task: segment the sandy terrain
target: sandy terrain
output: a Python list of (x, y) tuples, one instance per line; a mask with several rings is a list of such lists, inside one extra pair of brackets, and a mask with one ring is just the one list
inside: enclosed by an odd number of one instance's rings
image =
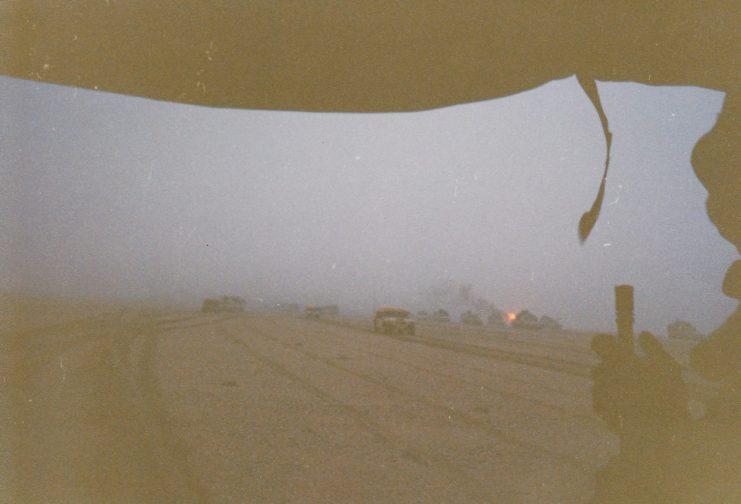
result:
[[(566, 503), (587, 502), (593, 493), (595, 472), (617, 451), (617, 439), (592, 412), (589, 373), (596, 359), (589, 349), (588, 334), (508, 334), (454, 325), (419, 325), (417, 336), (373, 334), (369, 321), (339, 319), (314, 321), (278, 314), (207, 315), (192, 311), (6, 298), (2, 298), (0, 438), (0, 502), (44, 503), (143, 502), (451, 502)], [(681, 359), (689, 345), (676, 341), (671, 350)], [(693, 394), (700, 398), (703, 388), (693, 387)]]

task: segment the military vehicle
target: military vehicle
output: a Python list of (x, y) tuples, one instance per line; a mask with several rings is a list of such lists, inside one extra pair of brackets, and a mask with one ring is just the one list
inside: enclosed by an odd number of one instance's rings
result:
[(396, 333), (400, 334), (407, 333), (413, 336), (416, 332), (416, 327), (409, 311), (401, 308), (389, 307), (382, 307), (375, 311), (373, 322), (374, 332), (388, 334), (392, 334)]
[(506, 328), (506, 324), (504, 320), (502, 312), (498, 310), (492, 310), (487, 317), (487, 325), (493, 327), (498, 328), (502, 328), (502, 329)]
[(214, 299), (208, 298), (203, 300), (202, 307), (202, 312), (207, 313), (236, 312), (243, 312), (245, 307), (246, 302), (243, 298), (236, 296), (221, 296), (220, 298)]
[(450, 322), (450, 316), (448, 312), (446, 310), (442, 309), (437, 309), (432, 315), (432, 320), (436, 322), (441, 322), (446, 323)]
[(557, 331), (563, 329), (560, 323), (557, 319), (543, 315), (540, 319), (539, 322), (542, 329)]
[(339, 315), (339, 309), (338, 305), (324, 305), (320, 306), (314, 305), (306, 305), (304, 312), (305, 317), (311, 319), (318, 319), (323, 316), (328, 315)]
[(322, 315), (339, 315), (339, 307), (340, 306), (332, 304), (334, 305), (325, 305), (319, 306), (319, 309)]
[(698, 340), (703, 338), (703, 335), (697, 331), (697, 330), (691, 323), (677, 319), (667, 326), (667, 337), (674, 339), (685, 339)]
[(280, 312), (287, 313), (296, 313), (300, 312), (300, 306), (298, 303), (290, 302), (280, 302), (273, 305), (273, 310)]
[(537, 316), (536, 316), (527, 310), (520, 311), (512, 322), (511, 327), (515, 329), (538, 330), (542, 328), (542, 326)]
[(308, 305), (305, 307), (304, 314), (305, 318), (313, 320), (318, 320), (321, 316), (321, 308), (317, 306), (313, 305)]
[(479, 326), (483, 326), (483, 322), (481, 318), (477, 313), (470, 311), (466, 311), (461, 315), (460, 320), (463, 324)]

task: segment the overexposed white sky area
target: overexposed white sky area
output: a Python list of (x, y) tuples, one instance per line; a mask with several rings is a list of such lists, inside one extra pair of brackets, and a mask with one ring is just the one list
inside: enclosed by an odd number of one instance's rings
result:
[(678, 316), (706, 332), (718, 326), (736, 305), (720, 291), (725, 270), (738, 255), (734, 247), (721, 238), (705, 212), (706, 192), (693, 172), (689, 158), (696, 141), (712, 127), (723, 104), (723, 93), (691, 87), (652, 87), (627, 83), (598, 84), (613, 135), (612, 161), (601, 218), (584, 246), (578, 242), (577, 223), (594, 199), (602, 173), (605, 145), (597, 114), (573, 77), (507, 98), (416, 113), (380, 114), (334, 114), (208, 109), (0, 77), (0, 290), (91, 297), (199, 302), (202, 297), (231, 294), (273, 302), (336, 303), (347, 311), (368, 312), (377, 304), (402, 304), (414, 309), (435, 309), (430, 291), (470, 284), (475, 294), (506, 310), (525, 309), (559, 318), (569, 328), (614, 329), (613, 285), (628, 282), (636, 287), (636, 328), (661, 332)]

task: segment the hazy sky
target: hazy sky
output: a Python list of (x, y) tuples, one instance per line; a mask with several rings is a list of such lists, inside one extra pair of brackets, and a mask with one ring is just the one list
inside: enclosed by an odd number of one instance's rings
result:
[(22, 290), (55, 294), (193, 301), (222, 293), (276, 301), (333, 303), (368, 311), (376, 304), (403, 304), (415, 309), (434, 309), (428, 292), (470, 283), (475, 293), (505, 310), (525, 309), (561, 318), (565, 326), (613, 329), (613, 285), (632, 282), (636, 289), (636, 327), (662, 332), (675, 317), (689, 320), (704, 332), (716, 327), (736, 305), (719, 290), (726, 268), (737, 256), (734, 247), (722, 239), (704, 212), (706, 193), (691, 169), (690, 153), (697, 140), (714, 125), (724, 94), (697, 88), (656, 87), (602, 82), (599, 87), (614, 136), (612, 162), (602, 216), (587, 243), (579, 245), (576, 223), (595, 197), (603, 167), (604, 141), (596, 112), (573, 78), (508, 98), (424, 112), (401, 114), (331, 114), (207, 109), (9, 79), (0, 77), (0, 290)]

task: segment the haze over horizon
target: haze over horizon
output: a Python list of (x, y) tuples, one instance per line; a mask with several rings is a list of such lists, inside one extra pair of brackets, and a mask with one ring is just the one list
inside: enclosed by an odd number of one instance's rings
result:
[(712, 128), (723, 101), (723, 93), (692, 87), (653, 87), (627, 83), (598, 84), (613, 135), (612, 160), (601, 217), (587, 242), (580, 246), (576, 231), (579, 217), (591, 205), (603, 171), (604, 141), (596, 113), (574, 78), (554, 82), (516, 96), (422, 112), (383, 114), (321, 114), (200, 108), (0, 77), (0, 181), (0, 269), (4, 272), (0, 290), (62, 295), (197, 302), (202, 298), (226, 293), (278, 301), (333, 303), (363, 311), (379, 304), (402, 304), (414, 309), (432, 309), (429, 292), (470, 284), (476, 295), (507, 311), (523, 309), (553, 316), (572, 328), (613, 328), (613, 285), (628, 282), (636, 287), (636, 328), (664, 333), (667, 323), (681, 317), (707, 333), (720, 324), (736, 305), (720, 291), (725, 269), (739, 254), (721, 237), (705, 213), (706, 192), (691, 169), (690, 156), (697, 139)]

